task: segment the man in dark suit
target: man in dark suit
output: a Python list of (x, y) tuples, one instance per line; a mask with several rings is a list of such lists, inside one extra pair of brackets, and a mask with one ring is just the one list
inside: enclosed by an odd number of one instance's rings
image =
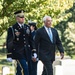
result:
[(35, 50), (34, 47), (33, 41), (31, 37), (31, 32), (29, 26), (25, 24), (24, 23), (25, 18), (24, 17), (24, 12), (26, 11), (22, 10), (19, 10), (14, 13), (16, 17), (16, 21), (18, 21), (12, 26), (13, 30), (12, 31), (11, 26), (8, 30), (7, 37), (7, 44), (8, 44), (10, 38), (13, 39), (13, 48), (11, 51), (8, 46), (9, 45), (6, 45), (7, 47), (7, 51), (8, 53), (7, 58), (10, 59), (11, 58), (16, 60), (17, 62), (17, 71), (16, 75), (29, 75), (28, 66), (27, 62), (31, 60), (31, 50)]
[(36, 31), (35, 42), (36, 47), (39, 59), (43, 62), (45, 70), (45, 72), (43, 71), (42, 75), (53, 75), (53, 71), (52, 64), (55, 59), (55, 55), (56, 45), (59, 51), (60, 51), (61, 59), (64, 57), (64, 49), (63, 48), (60, 40), (59, 37), (57, 30), (51, 27), (52, 24), (52, 20), (50, 16), (46, 16), (43, 18), (44, 26), (39, 29)]

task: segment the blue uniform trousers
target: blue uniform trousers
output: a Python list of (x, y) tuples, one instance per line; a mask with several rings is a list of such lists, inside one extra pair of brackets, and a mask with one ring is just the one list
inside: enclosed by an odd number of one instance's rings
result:
[(25, 59), (20, 59), (18, 60), (17, 61), (17, 70), (16, 75), (29, 75), (28, 66)]

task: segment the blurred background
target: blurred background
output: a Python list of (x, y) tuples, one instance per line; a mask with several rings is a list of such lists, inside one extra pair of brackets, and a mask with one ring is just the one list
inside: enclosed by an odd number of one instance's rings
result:
[[(20, 10), (21, 9), (25, 10), (25, 23), (27, 24), (29, 19), (30, 20), (37, 22), (37, 27), (39, 28), (43, 25), (42, 18), (46, 15), (48, 15), (52, 17), (52, 21), (53, 27), (57, 29), (59, 33), (60, 37), (61, 40), (65, 51), (65, 55), (68, 56), (69, 56), (73, 59), (75, 59), (75, 0), (0, 0), (0, 73), (2, 73), (2, 67), (8, 65), (11, 69), (11, 75), (13, 75), (12, 73), (14, 68), (12, 67), (13, 63), (11, 62), (7, 62), (6, 59), (6, 42), (7, 30), (9, 26), (12, 26), (15, 22), (15, 18), (14, 13), (16, 10)], [(57, 52), (56, 50), (56, 55), (59, 56), (58, 50)]]

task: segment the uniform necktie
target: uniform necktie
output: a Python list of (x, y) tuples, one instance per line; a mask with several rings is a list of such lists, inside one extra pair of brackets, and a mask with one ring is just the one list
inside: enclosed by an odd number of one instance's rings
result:
[(21, 27), (22, 28), (24, 28), (23, 24)]
[(52, 28), (48, 28), (48, 34), (51, 41), (53, 44), (53, 37), (51, 29)]

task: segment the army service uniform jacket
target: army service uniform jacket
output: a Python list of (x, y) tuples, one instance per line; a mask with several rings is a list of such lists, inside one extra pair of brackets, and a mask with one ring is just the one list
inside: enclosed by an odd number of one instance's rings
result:
[(13, 27), (14, 35), (14, 37), (11, 29), (10, 27), (8, 30), (7, 37), (7, 41), (8, 43), (8, 39), (12, 38), (13, 40), (13, 48), (14, 49), (10, 50), (8, 48), (7, 46), (7, 57), (10, 57), (14, 59), (25, 59), (30, 60), (31, 58), (31, 50), (35, 48), (34, 45), (33, 40), (31, 36), (31, 32), (29, 26), (25, 24), (24, 23), (24, 27), (22, 29), (18, 24), (17, 22), (16, 24), (11, 27)]

